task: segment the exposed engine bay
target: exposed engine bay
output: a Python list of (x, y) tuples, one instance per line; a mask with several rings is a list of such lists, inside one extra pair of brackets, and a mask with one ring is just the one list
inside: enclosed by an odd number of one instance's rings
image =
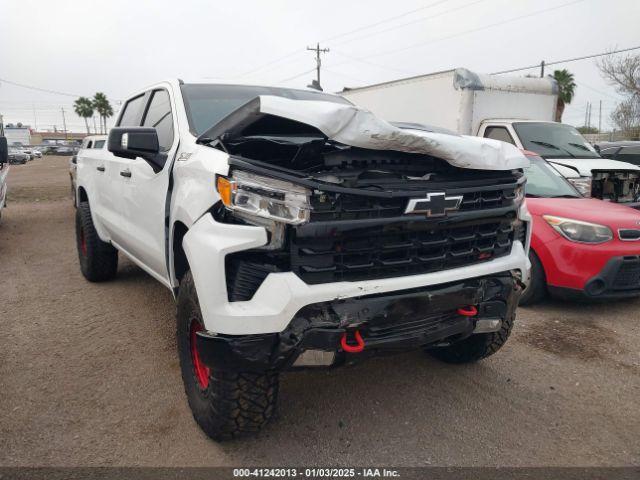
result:
[[(235, 157), (290, 173), (302, 174), (305, 178), (349, 188), (362, 188), (380, 191), (389, 190), (405, 190), (441, 188), (452, 187), (469, 180), (479, 180), (484, 182), (488, 179), (496, 179), (513, 176), (511, 171), (474, 170), (455, 167), (443, 160), (429, 155), (391, 151), (372, 150), (344, 145), (325, 138), (320, 132), (307, 132), (303, 135), (295, 134), (266, 135), (252, 134), (221, 141), (225, 150)], [(281, 119), (279, 123), (291, 122)]]
[(241, 138), (246, 149), (251, 137), (261, 137), (262, 147), (266, 146), (265, 140), (272, 141), (271, 147), (286, 147), (278, 137), (286, 137), (296, 151), (299, 145), (305, 145), (306, 152), (294, 161), (309, 162), (309, 156), (325, 147), (325, 142), (314, 143), (309, 140), (317, 139), (372, 152), (395, 152), (407, 154), (417, 154), (441, 159), (452, 166), (465, 169), (485, 171), (506, 171), (527, 167), (529, 162), (523, 154), (512, 145), (494, 140), (460, 136), (417, 128), (400, 128), (378, 118), (371, 113), (355, 106), (321, 101), (300, 101), (274, 96), (259, 96), (242, 106), (214, 125), (198, 137), (198, 143), (213, 145), (217, 142), (230, 153), (243, 146), (234, 142)]

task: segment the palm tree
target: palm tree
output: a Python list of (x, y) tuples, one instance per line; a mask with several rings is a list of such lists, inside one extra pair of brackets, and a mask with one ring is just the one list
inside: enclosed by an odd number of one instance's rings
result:
[(561, 122), (566, 103), (570, 104), (574, 95), (576, 86), (573, 75), (566, 68), (561, 70), (554, 70), (553, 77), (557, 82), (559, 91), (558, 94), (558, 98), (556, 110), (555, 121)]
[(94, 112), (94, 107), (92, 102), (90, 98), (84, 97), (79, 97), (74, 103), (74, 110), (77, 115), (83, 118), (85, 123), (86, 129), (88, 134), (90, 134), (90, 130), (88, 122), (88, 118), (92, 117)]
[(107, 129), (106, 120), (113, 115), (113, 111), (112, 107), (105, 94), (101, 92), (97, 92), (94, 96), (93, 101), (93, 106), (100, 116), (101, 120), (101, 132), (106, 133)]

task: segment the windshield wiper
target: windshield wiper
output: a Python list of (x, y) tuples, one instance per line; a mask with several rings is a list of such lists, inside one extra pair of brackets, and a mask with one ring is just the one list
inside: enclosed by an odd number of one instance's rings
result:
[(554, 195), (547, 198), (581, 198), (580, 196), (569, 194), (564, 194), (562, 195)]
[(547, 142), (536, 140), (530, 140), (530, 142), (535, 144), (565, 152), (567, 154), (573, 158), (577, 158), (571, 152), (563, 148), (557, 146), (553, 144)]
[(567, 144), (580, 149), (591, 152), (591, 150), (584, 145), (576, 143), (568, 142), (569, 143)]

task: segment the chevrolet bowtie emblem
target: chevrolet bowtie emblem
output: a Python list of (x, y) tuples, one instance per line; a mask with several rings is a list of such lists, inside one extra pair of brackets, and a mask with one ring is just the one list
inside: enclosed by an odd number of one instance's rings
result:
[(405, 210), (405, 214), (423, 214), (429, 217), (445, 216), (447, 212), (458, 210), (463, 199), (463, 196), (448, 196), (443, 192), (441, 193), (431, 193), (427, 194), (426, 198), (418, 198), (410, 199)]

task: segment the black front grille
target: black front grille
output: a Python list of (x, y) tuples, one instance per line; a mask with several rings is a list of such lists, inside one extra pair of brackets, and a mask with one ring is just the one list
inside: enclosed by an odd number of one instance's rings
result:
[(640, 288), (640, 257), (636, 256), (626, 256), (624, 259), (613, 281), (613, 288), (617, 290), (634, 289)]
[(626, 241), (635, 241), (640, 240), (640, 230), (638, 229), (621, 229), (618, 231), (620, 239)]
[(326, 235), (305, 236), (293, 234), (291, 240), (291, 269), (307, 283), (314, 284), (341, 281), (354, 281), (378, 278), (385, 278), (439, 271), (486, 261), (509, 253), (515, 235), (511, 216), (478, 220), (457, 225), (435, 226), (427, 221), (407, 221), (361, 228), (344, 232), (328, 229)]
[[(408, 200), (412, 196), (389, 198), (362, 195), (342, 194), (328, 194), (312, 195), (311, 200), (311, 221), (326, 221), (372, 219), (399, 217), (403, 215), (407, 205)], [(511, 184), (507, 186), (496, 185), (495, 189), (462, 193), (463, 200), (458, 211), (477, 211), (512, 206), (515, 195), (515, 186)], [(449, 195), (456, 195), (452, 191)]]

